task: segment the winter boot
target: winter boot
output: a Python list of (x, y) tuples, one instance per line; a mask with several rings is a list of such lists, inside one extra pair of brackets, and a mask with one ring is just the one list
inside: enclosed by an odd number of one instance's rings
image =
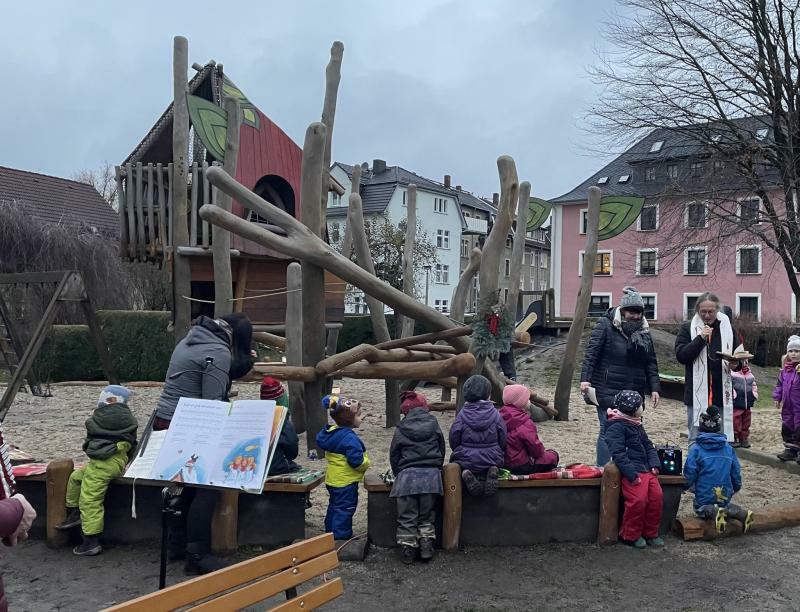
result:
[(99, 534), (93, 535), (83, 535), (82, 543), (73, 549), (73, 554), (77, 556), (94, 556), (99, 555), (102, 551), (102, 547), (99, 541)]
[(68, 508), (68, 512), (66, 518), (59, 524), (55, 528), (58, 530), (67, 530), (77, 526), (81, 525), (81, 517), (79, 508)]
[(726, 531), (727, 523), (727, 513), (726, 508), (718, 507), (714, 518), (715, 524), (715, 528), (718, 533), (723, 533)]
[(798, 450), (791, 448), (785, 448), (783, 452), (776, 455), (779, 460), (784, 461), (795, 461), (798, 456)]
[(402, 562), (407, 565), (413, 564), (416, 558), (417, 553), (417, 549), (415, 547), (407, 545), (401, 545), (401, 554), (400, 554)]
[(473, 496), (480, 496), (483, 492), (483, 488), (482, 484), (469, 469), (462, 470), (462, 478), (468, 493)]
[(635, 540), (619, 540), (623, 543), (636, 549), (644, 549), (647, 547), (647, 543), (645, 539), (641, 536)]
[(431, 538), (421, 538), (419, 542), (420, 548), (420, 558), (425, 561), (429, 561), (433, 558), (435, 553), (434, 548), (434, 540)]
[(745, 518), (743, 522), (743, 533), (748, 533), (753, 525), (754, 519), (754, 515), (753, 511), (747, 511)]
[(734, 448), (740, 448), (742, 445), (741, 441), (739, 439), (735, 439), (734, 441), (730, 443), (731, 447)]
[(750, 448), (751, 446), (750, 442), (749, 441), (749, 437), (743, 436), (741, 439), (740, 443), (742, 448)]
[(499, 485), (498, 478), (498, 467), (492, 466), (487, 472), (484, 488), (484, 496), (492, 496), (496, 494)]
[(652, 538), (647, 538), (646, 540), (646, 544), (651, 547), (664, 547), (665, 544), (663, 539), (662, 538), (657, 536), (658, 537)]

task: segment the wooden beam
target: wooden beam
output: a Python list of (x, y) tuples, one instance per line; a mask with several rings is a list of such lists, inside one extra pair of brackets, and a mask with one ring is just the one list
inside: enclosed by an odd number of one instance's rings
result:
[(66, 491), (69, 478), (75, 468), (72, 459), (51, 461), (46, 467), (46, 545), (51, 548), (61, 548), (69, 543), (69, 532), (57, 530), (56, 526), (66, 519)]
[(189, 221), (190, 227), (189, 246), (198, 246), (198, 193), (200, 189), (199, 182), (199, 174), (197, 161), (191, 164), (192, 187), (191, 192), (191, 204)]
[(174, 243), (173, 233), (175, 225), (173, 219), (175, 212), (173, 205), (173, 191), (172, 187), (173, 179), (173, 164), (169, 163), (167, 166), (167, 178), (168, 182), (167, 187), (167, 198), (168, 222), (167, 229), (168, 233), (167, 238), (166, 245), (171, 247)]
[(443, 466), (442, 475), (444, 490), (443, 504), (442, 547), (446, 552), (457, 552), (459, 547), (462, 509), (462, 490), (461, 467), (456, 463), (448, 463)]
[(212, 520), (211, 531), (211, 548), (213, 553), (217, 555), (229, 555), (236, 551), (238, 547), (237, 533), (238, 529), (238, 511), (239, 491), (230, 489), (220, 489)]
[[(208, 161), (203, 161), (201, 176), (202, 174), (203, 197), (203, 201), (202, 205), (206, 205), (211, 203), (211, 191), (207, 177), (207, 170), (209, 167)], [(200, 223), (199, 234), (199, 239), (203, 247), (209, 247), (209, 225), (207, 221), (201, 219), (199, 222)]]
[(376, 348), (381, 349), (403, 348), (407, 346), (413, 346), (420, 343), (427, 342), (435, 342), (441, 340), (450, 340), (472, 334), (472, 328), (469, 326), (460, 326), (436, 332), (433, 332), (405, 338), (401, 338), (379, 343), (375, 345)]
[(380, 378), (400, 380), (442, 378), (461, 375), (471, 372), (475, 362), (474, 356), (468, 353), (464, 353), (447, 359), (429, 362), (400, 362), (361, 364), (352, 365), (340, 370), (343, 377), (370, 379)]
[[(407, 208), (406, 215), (406, 238), (403, 253), (403, 292), (410, 297), (415, 297), (414, 251), (416, 232), (417, 185), (412, 183), (407, 186), (406, 201)], [(406, 338), (414, 335), (415, 322), (412, 318), (399, 315), (401, 319), (401, 332), (400, 337)]]
[(603, 545), (615, 544), (618, 540), (619, 522), (619, 507), (621, 495), (621, 476), (619, 468), (613, 462), (609, 462), (604, 468), (601, 484), (599, 518), (598, 527), (598, 544)]
[[(705, 540), (713, 540), (718, 538), (742, 535), (742, 525), (740, 521), (728, 519), (725, 532), (721, 533), (717, 532), (713, 521), (691, 516), (693, 517), (680, 517), (675, 520), (674, 527), (676, 535), (686, 541)], [(800, 504), (789, 504), (764, 507), (754, 511), (754, 520), (751, 529), (748, 533), (759, 533), (786, 527), (792, 527), (800, 525)]]
[[(287, 267), (287, 287), (285, 324), (286, 346), (286, 357), (287, 365), (294, 366), (302, 366), (303, 348), (302, 340), (303, 332), (302, 307), (302, 272), (300, 263), (292, 262)], [(288, 382), (288, 390), (292, 421), (298, 434), (304, 433), (306, 429), (306, 413), (304, 399), (304, 388), (302, 384), (297, 382)]]
[(120, 258), (126, 258), (129, 238), (128, 233), (128, 227), (126, 217), (126, 210), (123, 183), (120, 166), (115, 166), (115, 178), (117, 189), (117, 200), (120, 234)]
[(520, 184), (517, 209), (517, 223), (514, 236), (510, 265), (510, 274), (508, 282), (509, 291), (506, 306), (512, 320), (516, 323), (518, 314), (518, 304), (521, 274), (524, 258), (527, 223), (528, 202), (530, 197), (531, 187), (529, 182), (525, 181)]
[(444, 354), (456, 354), (459, 352), (454, 348), (447, 345), (420, 344), (418, 345), (413, 345), (405, 347), (408, 350)]
[(135, 181), (132, 163), (126, 164), (126, 179), (125, 177), (126, 187), (125, 191), (126, 197), (126, 205), (128, 224), (128, 255), (131, 260), (136, 259), (138, 234), (136, 227), (135, 210)]
[(137, 221), (137, 249), (140, 261), (146, 261), (147, 257), (146, 252), (146, 239), (143, 204), (142, 200), (144, 188), (143, 181), (143, 166), (142, 162), (137, 162), (136, 167), (136, 178), (133, 183), (135, 198), (135, 209)]
[(478, 247), (472, 249), (469, 258), (469, 263), (461, 275), (451, 298), (451, 317), (458, 322), (463, 323), (468, 298), (475, 274), (479, 271), (481, 263), (482, 253)]
[(554, 401), (555, 407), (558, 412), (557, 421), (569, 421), (569, 403), (576, 356), (590, 304), (594, 265), (597, 251), (599, 218), (601, 194), (601, 189), (593, 185), (588, 191), (587, 241), (583, 264), (583, 273), (572, 323), (568, 335), (564, 356), (561, 363)]
[(320, 228), (315, 233), (320, 236), (325, 236), (326, 212), (328, 201), (328, 194), (331, 182), (330, 171), (332, 152), (332, 142), (338, 91), (341, 78), (341, 69), (344, 47), (343, 43), (339, 41), (334, 41), (330, 51), (330, 59), (326, 68), (325, 79), (326, 84), (321, 117), (321, 122), (326, 128), (326, 134), (322, 165), (322, 186), (325, 186), (320, 191)]
[(253, 340), (262, 344), (278, 348), (282, 350), (286, 350), (287, 343), (286, 338), (267, 332), (252, 332)]
[(324, 359), (316, 365), (315, 370), (317, 376), (324, 377), (347, 366), (365, 359), (369, 356), (374, 354), (377, 350), (374, 346), (367, 344), (361, 344), (347, 350)]
[[(282, 380), (290, 381), (311, 382), (317, 380), (317, 376), (313, 367), (297, 366), (293, 366), (280, 363), (262, 363), (258, 362), (253, 365), (253, 370), (259, 374), (273, 377)], [(292, 405), (292, 412), (294, 417), (295, 407)]]
[[(342, 246), (342, 256), (346, 259), (350, 260), (352, 257), (353, 244), (352, 246), (352, 230), (348, 222), (346, 223)], [(360, 193), (360, 180), (362, 172), (362, 168), (360, 164), (353, 165), (353, 169), (351, 179), (351, 193)]]
[(242, 298), (244, 298), (246, 294), (248, 271), (250, 258), (244, 258), (239, 263), (237, 274), (236, 290), (234, 297), (233, 312), (243, 312), (244, 306), (244, 302)]
[(162, 163), (156, 164), (158, 207), (158, 246), (164, 248), (168, 243), (166, 232), (166, 224), (167, 206), (164, 185), (164, 168)]
[(153, 172), (153, 164), (147, 164), (147, 188), (145, 197), (145, 201), (147, 206), (148, 221), (147, 234), (146, 232), (149, 257), (154, 258), (156, 254), (156, 225), (153, 195), (154, 191)]

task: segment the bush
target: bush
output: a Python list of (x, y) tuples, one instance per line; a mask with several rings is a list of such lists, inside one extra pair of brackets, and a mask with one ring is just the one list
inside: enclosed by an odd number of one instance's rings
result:
[[(372, 323), (371, 319), (369, 315), (350, 315), (345, 317), (342, 328), (339, 335), (337, 347), (337, 352), (341, 352), (348, 349), (364, 343), (369, 344), (376, 344), (373, 332)], [(387, 314), (386, 318), (391, 338), (397, 338), (396, 322), (394, 314)], [(414, 335), (429, 333), (434, 330), (419, 322), (415, 322)]]
[[(98, 317), (104, 338), (121, 380), (164, 380), (174, 344), (174, 335), (168, 327), (172, 313), (160, 311), (98, 311)], [(107, 378), (100, 365), (99, 358), (90, 338), (87, 325), (65, 325), (52, 328), (34, 365), (35, 372), (43, 381), (50, 382), (69, 380), (101, 380)]]

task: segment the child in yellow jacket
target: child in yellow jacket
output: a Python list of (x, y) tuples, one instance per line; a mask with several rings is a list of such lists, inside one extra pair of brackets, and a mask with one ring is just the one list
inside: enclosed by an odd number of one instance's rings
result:
[(332, 532), (336, 540), (346, 540), (353, 536), (352, 521), (358, 502), (358, 486), (370, 464), (369, 458), (363, 443), (354, 430), (362, 423), (362, 413), (360, 403), (354, 399), (328, 395), (323, 400), (323, 405), (329, 413), (335, 424), (326, 426), (317, 434), (316, 441), (319, 448), (325, 451), (327, 460), (326, 487), (329, 493), (329, 504), (325, 520), (325, 532)]

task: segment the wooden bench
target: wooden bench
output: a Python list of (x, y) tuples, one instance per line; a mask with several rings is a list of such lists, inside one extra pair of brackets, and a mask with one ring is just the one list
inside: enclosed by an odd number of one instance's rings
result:
[[(306, 499), (309, 493), (324, 481), (324, 476), (303, 484), (281, 483), (267, 483), (261, 495), (222, 490), (212, 525), (212, 548), (219, 554), (231, 552), (241, 545), (282, 546), (305, 537), (305, 521)], [(106, 495), (104, 539), (110, 542), (130, 543), (161, 538), (161, 493), (165, 482), (137, 479), (135, 485), (137, 520), (130, 517), (134, 491), (133, 480), (125, 477), (113, 480)], [(60, 460), (49, 463), (46, 474), (17, 478), (18, 489), (30, 500), (38, 515), (31, 531), (31, 538), (46, 537), (48, 545), (55, 548), (67, 545), (71, 534), (54, 529), (66, 517), (65, 498), (67, 482), (73, 468), (72, 460)]]
[[(343, 594), (342, 578), (326, 579), (325, 573), (334, 570), (339, 564), (332, 534), (324, 534), (216, 571), (111, 607), (106, 611), (146, 612), (182, 609), (195, 611), (208, 610), (218, 611), (239, 610), (274, 597), (284, 592), (286, 600), (266, 609), (276, 611), (301, 610), (315, 609)], [(318, 576), (323, 576), (323, 583), (300, 593), (296, 592), (298, 587)]]

